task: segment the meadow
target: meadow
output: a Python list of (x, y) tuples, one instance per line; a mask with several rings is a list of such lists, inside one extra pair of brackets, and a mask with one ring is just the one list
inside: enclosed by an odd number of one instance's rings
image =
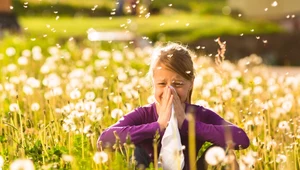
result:
[[(31, 47), (23, 46), (19, 37), (14, 37), (11, 45), (0, 52), (0, 119), (0, 168), (5, 169), (119, 169), (135, 169), (134, 160), (130, 159), (134, 145), (129, 142), (125, 144), (117, 143), (114, 151), (101, 148), (97, 149), (96, 141), (102, 131), (134, 108), (149, 103), (153, 101), (150, 82), (147, 78), (148, 64), (153, 47), (141, 48), (135, 46), (133, 42), (117, 42), (105, 43), (90, 42), (79, 45), (73, 40), (69, 40), (64, 44), (44, 47), (33, 43)], [(203, 56), (198, 54), (200, 48), (193, 49), (198, 55), (194, 58), (196, 74), (194, 92), (192, 98), (192, 102), (214, 110), (227, 120), (236, 124), (245, 130), (251, 141), (250, 147), (244, 150), (235, 151), (241, 169), (263, 169), (270, 170), (283, 169), (296, 170), (300, 168), (299, 146), (300, 138), (300, 76), (279, 75), (268, 71), (268, 67), (264, 65), (261, 58), (255, 55), (247, 56), (235, 63), (226, 60), (216, 63), (213, 56)], [(226, 163), (226, 159), (221, 159), (215, 167), (219, 168)], [(154, 166), (148, 169), (158, 169)]]

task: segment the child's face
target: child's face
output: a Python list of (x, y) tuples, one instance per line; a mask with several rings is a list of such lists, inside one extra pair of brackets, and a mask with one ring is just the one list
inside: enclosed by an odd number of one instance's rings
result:
[(167, 86), (173, 86), (176, 91), (180, 99), (181, 103), (182, 103), (186, 102), (190, 90), (191, 90), (193, 83), (193, 81), (188, 80), (184, 78), (175, 72), (172, 71), (168, 69), (162, 64), (157, 64), (155, 68), (154, 69), (153, 74), (154, 92), (155, 98), (158, 103), (161, 103), (164, 90)]

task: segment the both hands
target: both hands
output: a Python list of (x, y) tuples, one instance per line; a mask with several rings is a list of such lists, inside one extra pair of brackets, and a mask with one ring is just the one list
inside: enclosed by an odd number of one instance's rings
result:
[(160, 126), (160, 130), (164, 130), (167, 126), (171, 116), (172, 108), (172, 103), (174, 106), (175, 115), (176, 117), (178, 122), (178, 126), (180, 129), (182, 125), (185, 118), (185, 104), (181, 102), (180, 98), (179, 97), (176, 92), (176, 90), (172, 87), (168, 86), (164, 88), (164, 90), (163, 95), (161, 101), (157, 106), (158, 115), (159, 115), (157, 122), (158, 122)]

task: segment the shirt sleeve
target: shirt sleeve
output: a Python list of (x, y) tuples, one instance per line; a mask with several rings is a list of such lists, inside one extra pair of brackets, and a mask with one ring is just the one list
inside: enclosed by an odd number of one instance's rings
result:
[[(234, 149), (243, 149), (248, 147), (250, 142), (248, 137), (244, 130), (233, 124), (226, 121), (216, 113), (211, 110), (205, 108), (201, 106), (198, 106), (195, 115), (196, 120), (195, 123), (196, 139), (202, 141), (207, 141), (219, 146), (223, 147), (227, 147), (230, 143)], [(180, 130), (181, 135), (187, 135), (188, 133), (188, 121), (186, 120), (185, 119)]]
[(151, 116), (151, 113), (147, 113), (142, 107), (140, 107), (122, 117), (119, 121), (102, 132), (98, 140), (98, 144), (100, 140), (104, 146), (109, 145), (111, 145), (110, 146), (114, 144), (116, 140), (116, 138), (114, 132), (120, 139), (121, 144), (126, 142), (127, 135), (128, 136), (129, 134), (130, 140), (132, 143), (137, 144), (146, 139), (151, 139), (155, 136), (157, 129), (159, 133), (159, 124), (155, 121), (149, 120), (149, 116)]

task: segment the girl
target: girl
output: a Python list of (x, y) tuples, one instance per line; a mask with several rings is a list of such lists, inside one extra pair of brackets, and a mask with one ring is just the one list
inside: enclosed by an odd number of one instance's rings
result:
[[(189, 169), (188, 142), (188, 122), (186, 118), (186, 113), (193, 109), (195, 119), (196, 145), (196, 155), (202, 145), (207, 141), (224, 148), (230, 143), (233, 149), (243, 149), (249, 147), (249, 139), (245, 132), (240, 128), (226, 121), (213, 111), (198, 105), (191, 104), (191, 97), (193, 89), (193, 84), (195, 76), (191, 52), (183, 46), (178, 44), (173, 43), (161, 48), (157, 52), (153, 54), (150, 68), (148, 73), (152, 79), (154, 90), (155, 102), (145, 106), (140, 107), (127, 114), (116, 123), (104, 131), (100, 136), (98, 141), (102, 141), (102, 144), (106, 145), (108, 144), (112, 146), (115, 141), (114, 130), (117, 134), (123, 144), (126, 140), (126, 136), (129, 135), (131, 140), (136, 145), (135, 153), (135, 157), (138, 163), (147, 166), (152, 162), (154, 157), (153, 152), (153, 139), (157, 130), (160, 134), (160, 138), (162, 138), (171, 116), (172, 105), (173, 105), (178, 124), (178, 129), (182, 144), (186, 148), (183, 150), (185, 163), (184, 169)], [(200, 158), (197, 162), (197, 169), (204, 169), (204, 159)], [(230, 132), (232, 141), (229, 141), (225, 133)], [(158, 149), (159, 151), (161, 146), (159, 143)]]

